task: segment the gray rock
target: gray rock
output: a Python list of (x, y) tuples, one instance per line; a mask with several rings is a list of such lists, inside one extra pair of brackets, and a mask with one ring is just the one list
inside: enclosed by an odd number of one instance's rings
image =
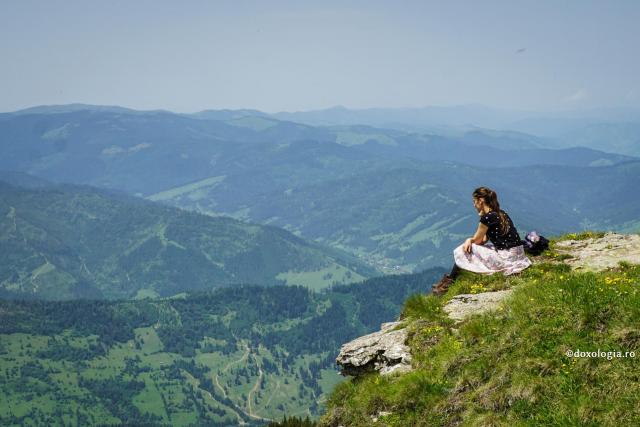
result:
[(462, 294), (454, 296), (443, 308), (450, 318), (459, 322), (474, 314), (478, 314), (497, 309), (503, 300), (513, 292), (512, 288), (506, 290), (473, 294)]
[(377, 371), (383, 375), (399, 372), (407, 372), (411, 370), (411, 357), (409, 348), (405, 344), (407, 337), (407, 329), (392, 330), (403, 322), (389, 322), (381, 325), (381, 330), (358, 338), (342, 346), (336, 362), (340, 367), (342, 375), (348, 375), (357, 376), (367, 372)]
[(558, 253), (569, 255), (573, 257), (562, 261), (577, 270), (592, 271), (600, 271), (609, 268), (617, 267), (619, 261), (624, 261), (634, 264), (640, 264), (640, 235), (634, 234), (629, 235), (614, 233), (606, 233), (603, 237), (580, 240), (567, 240), (556, 243), (555, 247)]

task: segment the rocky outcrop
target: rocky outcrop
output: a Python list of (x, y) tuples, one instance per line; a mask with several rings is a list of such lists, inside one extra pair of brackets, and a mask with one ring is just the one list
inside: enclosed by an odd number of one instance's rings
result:
[(512, 289), (502, 290), (503, 291), (488, 292), (473, 294), (460, 294), (453, 297), (443, 308), (450, 318), (458, 322), (465, 320), (469, 316), (497, 309), (505, 298), (509, 296), (513, 291)]
[(617, 267), (619, 261), (624, 261), (634, 264), (640, 264), (640, 235), (634, 234), (627, 235), (615, 233), (606, 233), (603, 237), (578, 240), (565, 240), (555, 244), (555, 250), (559, 253), (571, 256), (571, 258), (564, 259), (563, 262), (570, 265), (575, 269), (581, 269), (587, 271), (600, 271), (609, 268)]
[(382, 375), (398, 372), (406, 372), (411, 370), (411, 357), (409, 349), (406, 344), (407, 332), (405, 328), (395, 329), (403, 322), (389, 322), (381, 325), (381, 330), (358, 338), (342, 346), (336, 362), (340, 367), (342, 375), (348, 375), (357, 376), (367, 372), (377, 371)]
[[(403, 322), (389, 322), (381, 325), (381, 330), (358, 338), (343, 345), (337, 358), (336, 362), (340, 368), (342, 375), (358, 376), (368, 372), (376, 371), (383, 375), (396, 372), (401, 373), (412, 370), (410, 348), (406, 345), (407, 333), (406, 328), (398, 328)], [(463, 294), (454, 296), (443, 308), (449, 317), (459, 323), (471, 315), (478, 314), (497, 309), (503, 300), (511, 294), (513, 290), (509, 289), (501, 291), (472, 294)]]
[[(410, 348), (406, 345), (407, 329), (399, 327), (401, 322), (383, 323), (380, 331), (356, 339), (343, 345), (336, 361), (343, 375), (357, 376), (367, 372), (377, 371), (381, 374), (388, 374), (394, 372), (406, 372), (412, 370)], [(614, 233), (607, 233), (603, 237), (578, 240), (566, 240), (556, 243), (554, 250), (561, 254), (566, 254), (572, 256), (561, 261), (570, 265), (576, 269), (599, 270), (617, 266), (621, 260), (634, 264), (640, 264), (640, 235), (625, 235)], [(459, 324), (471, 316), (499, 309), (504, 300), (512, 294), (513, 288), (500, 291), (455, 295), (442, 307), (449, 317)]]

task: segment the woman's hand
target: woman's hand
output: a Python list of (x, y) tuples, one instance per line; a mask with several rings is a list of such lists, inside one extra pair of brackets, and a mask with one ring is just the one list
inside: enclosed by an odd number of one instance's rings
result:
[(472, 251), (472, 240), (471, 238), (467, 238), (464, 243), (463, 246), (463, 251), (469, 253), (473, 252)]

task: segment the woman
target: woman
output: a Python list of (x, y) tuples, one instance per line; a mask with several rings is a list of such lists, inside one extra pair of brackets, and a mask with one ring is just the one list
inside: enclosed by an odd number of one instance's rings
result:
[[(495, 191), (485, 187), (479, 187), (473, 193), (473, 204), (480, 217), (478, 227), (473, 237), (469, 238), (453, 251), (455, 263), (450, 273), (443, 276), (439, 283), (433, 286), (433, 294), (438, 295), (443, 295), (462, 269), (478, 273), (489, 274), (501, 272), (505, 275), (518, 273), (531, 265), (531, 261), (526, 257), (520, 237), (508, 214), (501, 209)], [(488, 239), (492, 242), (486, 244)]]

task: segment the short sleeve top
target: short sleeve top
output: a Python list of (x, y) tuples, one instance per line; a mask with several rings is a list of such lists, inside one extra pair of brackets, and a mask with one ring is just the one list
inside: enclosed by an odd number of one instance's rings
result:
[(509, 226), (507, 233), (503, 235), (500, 225), (500, 217), (498, 213), (494, 211), (490, 211), (480, 217), (480, 222), (488, 227), (487, 234), (488, 238), (494, 245), (496, 249), (502, 250), (522, 245), (520, 237), (511, 219), (506, 212), (502, 211), (506, 218)]

